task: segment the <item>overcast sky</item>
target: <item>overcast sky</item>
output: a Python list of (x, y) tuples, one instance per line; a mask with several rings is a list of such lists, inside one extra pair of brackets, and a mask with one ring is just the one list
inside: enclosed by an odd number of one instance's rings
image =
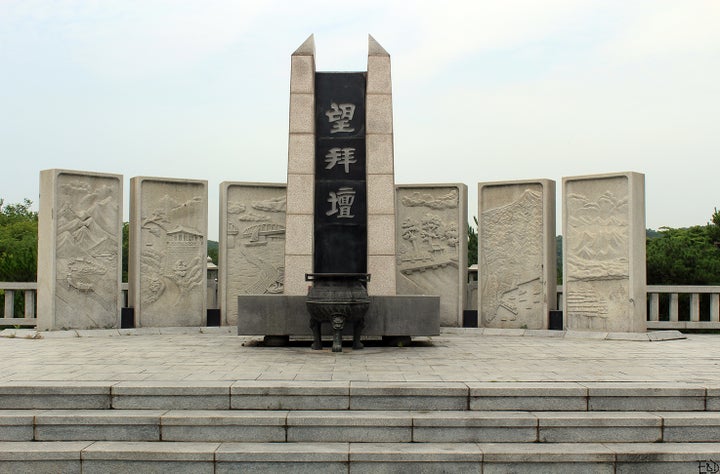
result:
[(646, 174), (647, 227), (705, 225), (720, 197), (720, 0), (493, 0), (419, 2), (365, 0), (361, 2), (315, 1), (106, 0), (100, 1), (0, 0), (0, 197), (9, 203), (38, 199), (39, 171), (55, 168), (124, 174), (126, 191), (133, 175), (202, 179), (209, 181), (210, 238), (218, 239), (218, 188), (221, 181), (282, 182), (286, 181), (290, 54), (314, 33), (318, 71), (364, 71), (367, 63), (367, 34), (371, 34), (390, 53), (392, 60), (396, 183), (464, 182), (469, 188), (470, 219), (477, 214), (477, 182), (484, 181), (548, 178), (558, 182), (558, 211), (562, 177), (631, 170)]

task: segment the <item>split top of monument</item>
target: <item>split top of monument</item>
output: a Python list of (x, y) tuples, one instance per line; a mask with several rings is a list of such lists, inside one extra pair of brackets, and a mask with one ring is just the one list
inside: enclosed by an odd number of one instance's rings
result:
[(304, 275), (311, 273), (369, 273), (383, 276), (368, 284), (368, 290), (374, 295), (396, 295), (394, 237), (386, 231), (395, 227), (392, 101), (389, 53), (372, 37), (368, 37), (368, 66), (366, 71), (348, 72), (322, 72), (315, 69), (315, 43), (312, 34), (291, 56), (290, 110), (287, 193), (285, 272), (285, 289), (288, 294), (305, 294)]
[[(312, 33), (295, 51), (291, 56), (315, 56), (315, 47), (314, 36)], [(389, 53), (370, 35), (368, 35), (368, 56), (384, 56), (389, 57)]]

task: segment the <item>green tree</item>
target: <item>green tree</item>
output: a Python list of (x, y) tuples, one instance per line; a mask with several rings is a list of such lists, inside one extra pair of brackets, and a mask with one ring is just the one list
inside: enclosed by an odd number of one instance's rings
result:
[[(36, 280), (37, 257), (37, 231), (38, 227), (37, 213), (29, 209), (33, 202), (26, 199), (22, 203), (5, 205), (4, 201), (0, 198), (0, 281), (11, 281), (28, 282)], [(15, 293), (14, 315), (7, 315), (11, 317), (22, 317), (24, 310), (24, 300), (20, 291)], [(4, 304), (5, 293), (0, 289), (0, 304)]]
[(217, 265), (218, 261), (219, 247), (219, 243), (216, 241), (208, 240), (207, 245), (207, 249), (208, 255), (215, 264)]
[(32, 201), (25, 199), (22, 203), (5, 205), (4, 201), (0, 198), (0, 281), (14, 281), (25, 282), (36, 281), (37, 255), (37, 242), (38, 222), (37, 213), (31, 210)]
[(711, 222), (704, 226), (695, 226), (677, 229), (664, 227), (659, 229), (659, 236), (647, 239), (647, 284), (688, 285), (720, 285), (720, 279), (720, 235), (720, 215), (716, 208)]
[(467, 227), (468, 229), (468, 241), (467, 250), (468, 254), (467, 258), (468, 258), (467, 262), (468, 266), (478, 263), (478, 235), (477, 230), (478, 222), (477, 217), (473, 217), (475, 227), (474, 227), (468, 223)]
[(708, 224), (708, 231), (713, 243), (716, 247), (720, 247), (720, 211), (716, 210), (718, 209), (714, 207), (714, 211), (711, 217), (711, 220)]

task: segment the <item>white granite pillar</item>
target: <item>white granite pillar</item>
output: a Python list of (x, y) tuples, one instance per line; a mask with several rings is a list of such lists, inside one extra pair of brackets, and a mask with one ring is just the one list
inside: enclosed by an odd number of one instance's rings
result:
[(556, 309), (556, 295), (555, 182), (547, 179), (479, 183), (478, 188), (478, 321), (481, 327), (507, 328), (548, 329), (549, 310)]
[(368, 271), (371, 275), (371, 280), (368, 285), (368, 294), (373, 295), (396, 295), (396, 254), (394, 230), (395, 226), (395, 202), (393, 136), (392, 95), (390, 56), (375, 39), (369, 36), (366, 94), (366, 149), (367, 171), (367, 197)]
[[(224, 325), (236, 326), (238, 315), (237, 295), (283, 294), (286, 211), (286, 184), (267, 183), (223, 182), (220, 186), (219, 282), (220, 307)], [(311, 239), (311, 233), (305, 237)]]
[(163, 178), (137, 177), (131, 179), (131, 190), (129, 258), (129, 302), (134, 309), (135, 327), (200, 327), (206, 324), (207, 220), (207, 181)]
[(410, 184), (396, 186), (397, 228), (395, 232), (398, 252), (396, 263), (397, 293), (403, 295), (440, 295), (440, 325), (448, 327), (462, 327), (467, 281), (467, 186), (463, 184)]
[(123, 179), (121, 175), (52, 169), (41, 171), (38, 234), (38, 256), (37, 325), (39, 330), (119, 328), (123, 298), (121, 290), (122, 260), (122, 211)]
[(566, 329), (623, 332), (646, 332), (646, 254), (644, 174), (631, 172), (610, 174), (570, 177), (563, 178), (563, 239), (564, 317)]
[(305, 273), (313, 273), (313, 232), (315, 157), (315, 84), (315, 50), (314, 39), (312, 35), (292, 54), (291, 61), (290, 107), (289, 130), (285, 256), (285, 274), (284, 293), (288, 295), (306, 295), (308, 286), (304, 278)]

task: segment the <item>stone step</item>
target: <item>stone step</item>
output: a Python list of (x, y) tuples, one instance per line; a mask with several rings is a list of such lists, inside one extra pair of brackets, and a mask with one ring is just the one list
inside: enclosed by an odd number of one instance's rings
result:
[(346, 442), (419, 443), (467, 442), (506, 443), (697, 442), (720, 442), (720, 412), (542, 412), (520, 411), (374, 411), (348, 410), (309, 411), (297, 410), (0, 410), (0, 441), (138, 441), (215, 442)]
[(720, 385), (672, 383), (542, 382), (535, 383), (519, 382), (404, 382), (322, 381), (268, 381), (242, 380), (237, 381), (177, 382), (147, 381), (129, 382), (0, 382), (0, 409), (120, 409), (169, 410), (173, 409), (236, 410), (367, 410), (508, 411), (720, 411)]
[(67, 473), (104, 473), (108, 472), (136, 474), (147, 472), (199, 473), (251, 472), (366, 473), (391, 472), (498, 473), (502, 472), (627, 473), (643, 472), (662, 473), (697, 472), (702, 473), (717, 472), (720, 443), (412, 443), (251, 443), (143, 442), (76, 441), (72, 442), (0, 442), (0, 472)]

